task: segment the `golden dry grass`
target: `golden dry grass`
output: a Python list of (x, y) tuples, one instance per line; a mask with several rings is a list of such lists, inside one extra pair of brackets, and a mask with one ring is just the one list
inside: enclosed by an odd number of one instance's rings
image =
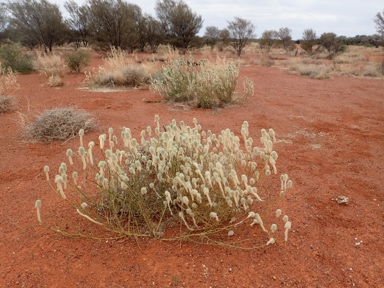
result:
[(297, 53), (287, 52), (282, 49), (272, 49), (270, 53), (265, 53), (259, 52), (256, 58), (251, 58), (251, 62), (263, 66), (275, 66), (306, 76), (317, 79), (326, 79), (333, 75), (360, 77), (384, 78), (384, 65), (377, 61), (381, 56), (384, 62), (384, 51), (380, 48), (353, 46), (347, 46), (345, 52), (334, 55), (322, 49), (318, 49), (314, 54), (309, 54), (302, 50)]

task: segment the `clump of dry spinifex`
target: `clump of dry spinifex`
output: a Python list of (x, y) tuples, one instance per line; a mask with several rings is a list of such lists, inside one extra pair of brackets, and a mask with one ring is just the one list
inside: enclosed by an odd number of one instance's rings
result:
[(152, 75), (156, 74), (157, 70), (156, 66), (152, 62), (137, 63), (136, 60), (129, 56), (124, 51), (112, 48), (109, 57), (104, 59), (104, 65), (99, 67), (97, 71), (87, 72), (85, 82), (91, 88), (102, 86), (103, 87), (139, 87), (144, 88), (148, 85)]
[(35, 60), (35, 68), (48, 77), (48, 85), (52, 87), (58, 87), (64, 85), (62, 78), (65, 66), (64, 61), (60, 55), (56, 54), (52, 54), (38, 53)]
[(96, 127), (95, 120), (90, 113), (83, 110), (72, 108), (54, 108), (56, 109), (46, 110), (32, 120), (23, 119), (24, 136), (28, 139), (36, 141), (49, 142), (56, 140), (65, 140), (75, 136), (81, 128), (82, 130), (88, 131)]
[[(262, 130), (260, 140), (263, 147), (255, 147), (253, 140), (249, 135), (248, 123), (244, 122), (241, 131), (243, 141), (228, 129), (217, 135), (209, 131), (204, 131), (194, 118), (193, 127), (187, 126), (182, 120), (179, 124), (174, 120), (166, 127), (160, 126), (159, 117), (155, 116), (156, 126), (153, 130), (150, 126), (141, 131), (140, 139), (133, 139), (130, 128), (122, 128), (120, 140), (114, 133), (113, 129), (109, 127), (108, 134), (99, 135), (99, 147), (92, 141), (85, 145), (83, 137), (84, 131), (80, 130), (80, 147), (74, 151), (68, 149), (66, 153), (69, 165), (62, 163), (51, 187), (72, 207), (81, 218), (121, 237), (129, 236), (140, 237), (146, 236), (169, 240), (182, 239), (208, 243), (242, 246), (241, 242), (230, 243), (237, 227), (247, 223), (261, 228), (265, 233), (258, 239), (251, 239), (252, 247), (275, 243), (277, 226), (274, 222), (269, 230), (264, 223), (261, 216), (266, 204), (270, 212), (271, 200), (283, 194), (293, 185), (287, 174), (280, 175), (281, 189), (272, 193), (264, 191), (269, 185), (267, 179), (277, 174), (276, 162), (279, 155), (273, 150), (275, 135), (274, 130)], [(96, 238), (102, 237), (101, 229), (88, 235), (78, 222), (74, 231), (66, 230), (65, 235), (89, 236)], [(39, 199), (36, 205), (39, 222), (53, 230), (63, 234), (62, 230), (57, 226), (46, 225), (40, 214), (41, 203)], [(285, 215), (281, 221), (285, 231), (284, 237), (286, 241), (291, 223)], [(49, 166), (45, 166), (44, 171), (49, 182)], [(279, 218), (282, 211), (278, 209), (275, 217)], [(178, 223), (178, 228), (171, 227)]]
[(15, 98), (12, 96), (6, 96), (0, 95), (0, 114), (11, 111), (15, 109)]

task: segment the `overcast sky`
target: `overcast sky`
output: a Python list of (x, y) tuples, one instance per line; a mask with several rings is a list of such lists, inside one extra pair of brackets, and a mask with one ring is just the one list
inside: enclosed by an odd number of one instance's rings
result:
[[(293, 39), (301, 38), (303, 30), (311, 28), (315, 30), (318, 36), (325, 32), (333, 32), (340, 36), (371, 35), (376, 33), (375, 26), (373, 19), (378, 12), (383, 12), (384, 8), (384, 0), (296, 0), (294, 1), (274, 0), (184, 0), (194, 12), (202, 16), (204, 21), (204, 25), (199, 34), (203, 35), (207, 26), (215, 26), (221, 29), (227, 27), (227, 21), (231, 21), (236, 17), (240, 17), (251, 21), (256, 27), (256, 33), (259, 38), (264, 30), (277, 30), (281, 27), (289, 27), (292, 31)], [(143, 13), (147, 13), (155, 16), (154, 8), (156, 0), (134, 0), (126, 2), (136, 4), (142, 9)], [(53, 3), (60, 4), (65, 16), (65, 10), (62, 5), (67, 0), (49, 0)], [(86, 2), (79, 0), (79, 5)]]

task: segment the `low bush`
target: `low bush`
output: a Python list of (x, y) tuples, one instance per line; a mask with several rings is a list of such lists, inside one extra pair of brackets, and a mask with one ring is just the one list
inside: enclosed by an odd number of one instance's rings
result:
[(94, 119), (91, 114), (83, 110), (72, 108), (54, 108), (56, 109), (46, 110), (34, 119), (30, 120), (24, 118), (22, 122), (25, 137), (31, 140), (45, 142), (51, 142), (55, 140), (65, 140), (75, 136), (78, 132), (81, 129), (86, 132), (96, 127)]
[(244, 89), (242, 95), (235, 97), (235, 92), (238, 80), (239, 70), (233, 61), (227, 63), (225, 59), (214, 62), (204, 59), (196, 62), (191, 55), (189, 58), (181, 57), (171, 61), (169, 65), (165, 65), (162, 70), (162, 77), (153, 80), (152, 85), (152, 90), (159, 93), (162, 97), (168, 101), (179, 102), (193, 102), (194, 106), (204, 108), (212, 108), (219, 107), (246, 99), (254, 93), (253, 82), (247, 78), (243, 83)]
[[(151, 127), (141, 131), (140, 140), (133, 139), (130, 128), (123, 128), (119, 141), (112, 128), (105, 134), (99, 136), (98, 146), (91, 140), (88, 145), (84, 144), (83, 133), (79, 133), (80, 137), (80, 146), (75, 154), (70, 148), (66, 153), (70, 165), (62, 163), (51, 187), (76, 211), (81, 218), (102, 229), (89, 230), (79, 222), (64, 231), (55, 225), (51, 226), (47, 219), (42, 219), (40, 213), (42, 201), (35, 201), (39, 223), (63, 235), (102, 238), (102, 231), (107, 231), (108, 237), (153, 237), (165, 240), (190, 240), (212, 244), (227, 242), (239, 226), (248, 222), (252, 226), (257, 225), (265, 234), (260, 235), (260, 241), (252, 238), (252, 248), (258, 242), (262, 245), (273, 243), (281, 237), (276, 235), (277, 224), (272, 224), (268, 230), (261, 217), (261, 213), (270, 211), (271, 206), (265, 203), (275, 201), (293, 185), (287, 174), (280, 175), (280, 189), (274, 193), (267, 191), (269, 177), (277, 177), (276, 161), (279, 155), (272, 149), (275, 136), (274, 130), (262, 130), (262, 147), (253, 147), (253, 139), (249, 137), (248, 123), (244, 122), (241, 131), (244, 142), (244, 151), (241, 147), (239, 138), (227, 128), (217, 136), (210, 131), (203, 131), (195, 119), (193, 127), (187, 126), (182, 120), (178, 125), (175, 120), (163, 129), (159, 122), (159, 117), (155, 116), (156, 126), (153, 131)], [(287, 216), (279, 219), (282, 210), (278, 209), (272, 216), (272, 222), (281, 220), (286, 241), (291, 224)], [(49, 166), (45, 166), (44, 171), (50, 184)], [(230, 245), (241, 246), (244, 239)]]
[(149, 79), (148, 75), (145, 74), (144, 68), (139, 65), (131, 65), (129, 66), (123, 67), (118, 70), (112, 71), (107, 71), (103, 68), (99, 68), (97, 75), (93, 74), (93, 83), (99, 85), (108, 87), (121, 86), (132, 87), (136, 87), (146, 83)]
[(78, 73), (82, 70), (81, 69), (89, 65), (91, 60), (91, 54), (88, 52), (81, 50), (77, 50), (67, 55), (65, 61), (66, 65), (70, 68), (70, 70)]
[(128, 57), (124, 51), (112, 49), (109, 57), (105, 59), (105, 64), (96, 71), (86, 73), (86, 83), (90, 86), (103, 86), (112, 87), (116, 86), (133, 87), (144, 87), (149, 84), (152, 75), (153, 75), (158, 71), (153, 63), (138, 63), (133, 59)]
[(19, 45), (13, 44), (5, 44), (0, 47), (0, 61), (3, 68), (11, 68), (14, 72), (18, 72), (23, 74), (27, 74), (33, 72), (33, 65), (32, 56), (23, 52)]

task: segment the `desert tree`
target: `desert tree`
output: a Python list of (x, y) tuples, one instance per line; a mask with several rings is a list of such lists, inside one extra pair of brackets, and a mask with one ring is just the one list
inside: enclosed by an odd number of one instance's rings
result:
[(327, 33), (322, 33), (319, 39), (320, 42), (323, 47), (329, 52), (337, 52), (340, 44), (336, 34), (332, 32), (325, 32)]
[(8, 25), (9, 22), (7, 13), (6, 9), (6, 5), (4, 3), (0, 3), (0, 42), (4, 39), (6, 38), (6, 33)]
[(122, 0), (88, 0), (85, 5), (86, 5), (89, 24), (89, 29), (92, 41), (102, 49), (107, 49), (110, 47), (133, 50), (138, 47), (139, 37), (137, 24), (139, 20), (138, 18), (142, 16), (140, 7), (134, 4), (128, 3)]
[(85, 48), (88, 44), (89, 32), (89, 19), (87, 10), (87, 6), (79, 6), (76, 1), (72, 0), (68, 0), (70, 1), (65, 2), (64, 6), (70, 16), (64, 21), (72, 33), (74, 34), (73, 41), (79, 45), (81, 42)]
[(36, 43), (42, 46), (46, 52), (51, 52), (54, 44), (62, 43), (67, 30), (63, 20), (63, 18), (58, 5), (49, 2), (45, 0), (21, 0), (17, 1), (9, 1), (6, 6), (10, 14), (10, 24), (14, 31), (19, 34), (21, 38), (21, 42), (25, 41), (29, 41), (32, 43)]
[(205, 32), (204, 36), (207, 37), (208, 41), (208, 44), (212, 47), (214, 47), (217, 42), (220, 38), (220, 31), (218, 27), (214, 26), (207, 26)]
[(263, 49), (264, 49), (268, 52), (270, 51), (276, 41), (277, 37), (277, 31), (273, 30), (267, 30), (263, 32), (261, 37), (259, 41), (259, 43)]
[(234, 48), (235, 49), (238, 56), (240, 57), (242, 51), (251, 38), (255, 38), (255, 27), (252, 23), (251, 21), (239, 17), (235, 17), (234, 21), (228, 21), (227, 31), (228, 30), (229, 31), (229, 35), (231, 40), (231, 44)]
[(375, 15), (374, 20), (374, 21), (376, 25), (376, 29), (379, 34), (384, 37), (384, 9), (382, 13), (379, 12)]
[(222, 41), (224, 45), (228, 45), (230, 41), (230, 34), (228, 30), (229, 29), (224, 28), (219, 31), (219, 37), (220, 41)]
[(202, 17), (193, 12), (189, 6), (183, 0), (160, 0), (156, 2), (155, 10), (157, 17), (160, 23), (166, 42), (177, 48), (187, 49), (195, 45), (197, 37), (196, 36), (202, 27), (203, 23)]
[(287, 27), (281, 27), (277, 33), (277, 38), (279, 39), (280, 43), (281, 46), (286, 50), (291, 50), (293, 46), (292, 35), (291, 37), (292, 30)]
[(317, 38), (316, 32), (312, 29), (306, 29), (303, 31), (302, 38), (302, 39), (300, 43), (301, 48), (308, 52), (308, 53), (312, 53), (313, 46), (316, 44)]
[(162, 34), (160, 22), (152, 16), (148, 14), (142, 15), (137, 15), (136, 20), (137, 32), (139, 37), (138, 44), (138, 49), (143, 52), (147, 49), (152, 52), (155, 53), (158, 47), (164, 39), (164, 35)]
[(140, 38), (142, 50), (146, 47), (153, 53), (155, 53), (156, 52), (158, 47), (162, 42), (164, 38), (162, 32), (160, 22), (152, 16), (147, 14), (146, 13), (143, 17), (143, 20), (141, 28), (140, 26), (141, 36)]
[(125, 32), (125, 45), (126, 49), (132, 52), (136, 49), (144, 50), (142, 49), (146, 44), (145, 33), (146, 32), (142, 30), (145, 29), (145, 17), (143, 16), (141, 8), (135, 4), (128, 4), (128, 8), (126, 16), (129, 18), (127, 30)]

